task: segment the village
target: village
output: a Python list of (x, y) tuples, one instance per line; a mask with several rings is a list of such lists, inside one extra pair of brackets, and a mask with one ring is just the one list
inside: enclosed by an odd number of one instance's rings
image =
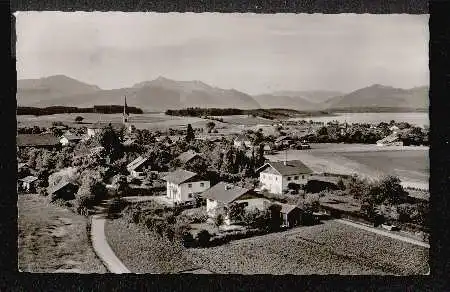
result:
[[(425, 130), (402, 123), (383, 123), (378, 126), (331, 123), (326, 125), (307, 122), (275, 121), (272, 134), (266, 125), (256, 128), (245, 129), (236, 133), (221, 134), (218, 120), (210, 120), (204, 128), (194, 128), (189, 124), (185, 127), (164, 132), (136, 129), (124, 102), (122, 123), (101, 122), (83, 125), (83, 117), (76, 117), (77, 127), (70, 127), (60, 122), (46, 130), (38, 128), (20, 129), (17, 138), (18, 160), (18, 194), (27, 193), (45, 197), (48, 202), (68, 209), (75, 213), (94, 218), (102, 207), (111, 222), (116, 222), (115, 217), (128, 222), (188, 249), (213, 248), (236, 240), (313, 226), (332, 219), (345, 220), (389, 233), (402, 232), (402, 236), (426, 244), (428, 231), (428, 199), (416, 195), (423, 190), (404, 189), (397, 177), (388, 176), (374, 182), (351, 173), (344, 174), (313, 170), (300, 160), (287, 160), (287, 150), (307, 151), (319, 143), (333, 141), (361, 143), (363, 140), (378, 146), (402, 146), (405, 142), (418, 145), (427, 143)], [(107, 238), (118, 257), (122, 253), (112, 239)], [(274, 161), (266, 157), (277, 153), (285, 158)], [(110, 235), (114, 238), (114, 230), (109, 230)]]

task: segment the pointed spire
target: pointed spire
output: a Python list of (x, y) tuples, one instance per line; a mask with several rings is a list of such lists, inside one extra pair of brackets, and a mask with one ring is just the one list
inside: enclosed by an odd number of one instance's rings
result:
[(128, 115), (129, 117), (127, 106), (126, 99), (126, 95), (124, 98), (124, 102), (123, 117), (123, 122), (126, 123), (128, 122)]

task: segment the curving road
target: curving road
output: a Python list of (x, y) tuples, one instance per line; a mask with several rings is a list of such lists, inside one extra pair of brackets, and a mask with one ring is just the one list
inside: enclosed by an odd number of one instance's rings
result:
[(107, 242), (104, 230), (105, 223), (106, 219), (101, 215), (92, 215), (91, 232), (91, 238), (94, 250), (110, 272), (118, 274), (125, 273), (132, 273), (128, 269), (115, 254)]

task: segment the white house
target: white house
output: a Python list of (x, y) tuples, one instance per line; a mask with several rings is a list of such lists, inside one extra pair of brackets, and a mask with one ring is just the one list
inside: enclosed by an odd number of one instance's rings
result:
[[(240, 187), (229, 183), (223, 182), (219, 182), (219, 183), (210, 188), (202, 193), (201, 196), (206, 199), (206, 209), (208, 216), (213, 217), (220, 213), (225, 215), (225, 224), (230, 224), (231, 223), (229, 219), (226, 215), (226, 208), (233, 202), (239, 203), (243, 203), (247, 207), (251, 203), (253, 203), (251, 199), (255, 199), (258, 198), (252, 190)], [(258, 208), (258, 204), (262, 202), (254, 201), (254, 207)]]
[(293, 160), (291, 161), (280, 161), (268, 162), (258, 169), (259, 175), (260, 189), (269, 191), (270, 193), (277, 194), (281, 194), (288, 189), (288, 184), (293, 183), (303, 185), (307, 183), (308, 177), (312, 175), (313, 171), (299, 160)]
[(241, 147), (245, 146), (248, 147), (252, 147), (253, 145), (252, 141), (246, 136), (244, 135), (239, 135), (234, 141), (234, 147), (238, 148)]
[(199, 194), (206, 190), (210, 187), (210, 181), (202, 179), (196, 173), (188, 171), (182, 169), (178, 169), (178, 170), (168, 173), (165, 177), (161, 178), (166, 181), (167, 197), (173, 201), (179, 203), (194, 200), (194, 195)]

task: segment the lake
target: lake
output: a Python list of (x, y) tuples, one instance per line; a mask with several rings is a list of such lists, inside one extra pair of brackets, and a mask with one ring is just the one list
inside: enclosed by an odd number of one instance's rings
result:
[(323, 122), (325, 123), (337, 120), (338, 122), (357, 123), (362, 123), (377, 124), (381, 122), (388, 122), (394, 120), (397, 122), (407, 122), (414, 125), (423, 127), (425, 125), (429, 126), (429, 114), (421, 112), (401, 112), (397, 113), (387, 112), (385, 113), (337, 113), (332, 116), (323, 116), (303, 118), (292, 118), (289, 120), (311, 120), (317, 122)]

